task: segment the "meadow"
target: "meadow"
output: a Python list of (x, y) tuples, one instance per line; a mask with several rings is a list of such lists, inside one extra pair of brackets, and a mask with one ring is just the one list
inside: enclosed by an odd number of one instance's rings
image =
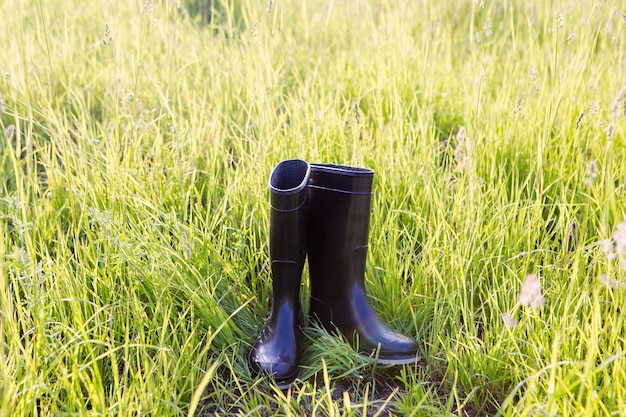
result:
[[(0, 10), (0, 416), (203, 416), (207, 415), (380, 416), (626, 416), (626, 8), (618, 0), (447, 0), (267, 0), (130, 0), (2, 0)], [(269, 173), (279, 161), (290, 158), (367, 167), (376, 171), (366, 281), (370, 302), (383, 321), (419, 341), (421, 360), (416, 366), (382, 366), (357, 356), (345, 340), (303, 321), (302, 370), (293, 388), (283, 391), (250, 373), (245, 359), (270, 308), (271, 288), (268, 253)], [(302, 285), (302, 302), (306, 312), (309, 287), (306, 267)]]

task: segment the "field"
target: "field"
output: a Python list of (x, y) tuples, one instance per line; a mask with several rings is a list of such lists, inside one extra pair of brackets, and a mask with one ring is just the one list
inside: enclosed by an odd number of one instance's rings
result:
[[(211, 415), (376, 416), (626, 416), (626, 8), (621, 1), (321, 0), (168, 0), (156, 1), (2, 0), (0, 8), (0, 416), (200, 416)], [(419, 341), (422, 359), (417, 365), (393, 367), (374, 364), (356, 355), (346, 341), (304, 321), (301, 378), (286, 392), (250, 374), (245, 359), (269, 311), (271, 295), (268, 249), (269, 203), (268, 176), (278, 161), (292, 158), (368, 167), (376, 170), (366, 282), (371, 304), (385, 322)], [(308, 273), (305, 267), (301, 294), (304, 309), (308, 308)]]

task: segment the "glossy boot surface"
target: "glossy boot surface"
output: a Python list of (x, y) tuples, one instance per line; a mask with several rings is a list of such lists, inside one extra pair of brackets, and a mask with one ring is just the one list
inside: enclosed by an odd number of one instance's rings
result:
[(374, 172), (369, 169), (327, 164), (312, 164), (309, 185), (309, 203), (310, 211), (308, 256), (311, 292), (310, 316), (329, 331), (339, 330), (358, 351), (362, 355), (374, 358), (378, 353), (378, 363), (394, 364), (413, 363), (418, 359), (418, 347), (415, 341), (389, 327), (379, 319), (368, 302), (364, 282), (368, 241), (372, 183)]
[(301, 277), (306, 255), (307, 243), (308, 208), (308, 184), (310, 169), (308, 162), (297, 160), (288, 160), (280, 163), (275, 167), (270, 177), (271, 206), (269, 239), (273, 296), (273, 302), (270, 315), (261, 330), (249, 355), (249, 364), (252, 371), (257, 374), (262, 373), (270, 374), (280, 388), (288, 388), (298, 375), (299, 369), (300, 304), (299, 299)]

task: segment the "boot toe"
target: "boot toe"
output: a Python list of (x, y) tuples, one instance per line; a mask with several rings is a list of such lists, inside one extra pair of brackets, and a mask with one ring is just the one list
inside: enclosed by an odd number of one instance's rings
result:
[(382, 364), (408, 364), (417, 362), (419, 360), (418, 345), (416, 341), (400, 333), (387, 328), (376, 337), (364, 344), (361, 348), (359, 352), (362, 356), (366, 356)]
[(419, 360), (418, 347), (416, 342), (408, 338), (405, 340), (398, 340), (389, 345), (381, 345), (378, 356), (378, 362), (385, 364), (408, 364), (417, 362)]
[(272, 377), (280, 389), (285, 388), (291, 385), (299, 373), (298, 358), (290, 357), (282, 357), (278, 355), (273, 355), (258, 349), (253, 348), (250, 353), (248, 359), (250, 367), (254, 375), (266, 374)]

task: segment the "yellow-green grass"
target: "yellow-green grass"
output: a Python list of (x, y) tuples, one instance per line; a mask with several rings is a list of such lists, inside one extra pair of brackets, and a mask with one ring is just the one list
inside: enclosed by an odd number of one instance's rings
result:
[[(626, 271), (602, 249), (626, 213), (626, 7), (618, 1), (327, 0), (254, 2), (250, 0), (139, 1), (3, 0), (0, 4), (0, 231), (0, 415), (415, 415), (626, 415), (626, 321), (624, 314)], [(372, 304), (385, 322), (420, 341), (422, 360), (417, 366), (377, 366), (358, 357), (341, 338), (304, 323), (302, 373), (293, 388), (284, 392), (250, 374), (245, 358), (269, 310), (271, 287), (268, 254), (269, 195), (266, 182), (273, 165), (286, 158), (366, 166), (376, 171), (366, 283)], [(522, 305), (518, 296), (526, 276), (534, 274), (540, 280), (543, 300), (534, 307)], [(302, 303), (307, 309), (308, 272), (303, 274)]]

